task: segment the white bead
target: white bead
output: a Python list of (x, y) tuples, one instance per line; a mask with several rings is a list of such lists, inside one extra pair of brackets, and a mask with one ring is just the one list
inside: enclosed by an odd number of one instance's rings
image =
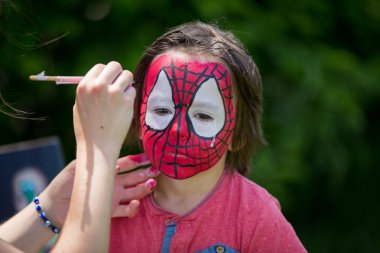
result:
[(45, 227), (49, 227), (51, 224), (52, 223), (48, 220), (46, 220), (45, 223)]

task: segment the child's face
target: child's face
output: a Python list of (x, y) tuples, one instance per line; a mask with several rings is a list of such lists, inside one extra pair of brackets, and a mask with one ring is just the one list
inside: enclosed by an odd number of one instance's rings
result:
[(230, 73), (224, 66), (217, 62), (206, 60), (196, 56), (178, 52), (170, 52), (158, 56), (151, 64), (148, 70), (143, 90), (140, 119), (142, 131), (142, 140), (144, 149), (153, 166), (169, 177), (183, 179), (193, 176), (214, 166), (226, 152), (235, 126), (235, 114), (233, 100), (233, 93)]

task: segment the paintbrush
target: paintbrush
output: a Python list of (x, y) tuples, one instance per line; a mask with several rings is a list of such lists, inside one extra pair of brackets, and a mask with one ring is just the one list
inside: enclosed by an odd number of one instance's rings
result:
[(47, 76), (45, 75), (45, 71), (43, 71), (37, 75), (31, 75), (29, 78), (30, 80), (35, 81), (55, 81), (57, 85), (64, 84), (77, 84), (82, 80), (83, 76)]
[[(83, 76), (47, 76), (45, 75), (45, 71), (43, 71), (37, 75), (33, 75), (29, 76), (29, 79), (33, 81), (52, 81), (56, 82), (57, 85), (66, 84), (78, 84), (83, 78)], [(137, 83), (138, 82), (134, 80), (132, 83), (133, 84)]]

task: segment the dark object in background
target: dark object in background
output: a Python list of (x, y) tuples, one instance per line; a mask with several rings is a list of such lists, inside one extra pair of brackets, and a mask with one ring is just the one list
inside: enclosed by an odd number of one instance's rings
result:
[(0, 147), (0, 191), (2, 194), (2, 203), (0, 206), (0, 221), (4, 221), (12, 216), (32, 201), (32, 198), (40, 193), (61, 170), (64, 165), (64, 159), (61, 144), (58, 137), (49, 137), (47, 138), (33, 140), (11, 144)]

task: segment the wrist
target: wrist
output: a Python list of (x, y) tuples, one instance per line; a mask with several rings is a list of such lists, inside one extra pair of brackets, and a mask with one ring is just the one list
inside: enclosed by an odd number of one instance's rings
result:
[(80, 181), (85, 184), (89, 183), (89, 182), (94, 180), (99, 187), (103, 184), (107, 184), (111, 183), (114, 179), (116, 171), (115, 169), (120, 150), (111, 150), (104, 147), (102, 148), (95, 147), (88, 147), (84, 148), (78, 147), (76, 157), (76, 176), (75, 181)]
[(60, 232), (60, 228), (59, 228), (55, 225), (52, 223), (51, 219), (49, 219), (42, 207), (42, 205), (38, 196), (37, 196), (33, 198), (33, 200), (35, 209), (40, 219), (43, 223), (46, 228), (50, 229), (53, 233), (57, 234)]
[[(51, 223), (60, 228), (62, 228), (63, 224), (64, 221), (58, 218), (57, 215), (57, 211), (59, 210), (56, 210), (58, 205), (55, 202), (49, 195), (45, 189), (45, 191), (41, 193), (38, 197), (40, 201), (41, 204), (40, 204), (47, 217), (48, 217)], [(35, 203), (32, 203), (34, 207), (35, 209)]]
[(76, 156), (78, 161), (82, 156), (88, 157), (97, 156), (104, 157), (108, 160), (115, 161), (118, 159), (120, 152), (121, 148), (121, 144), (117, 145), (114, 143), (109, 142), (101, 144), (94, 143), (92, 142), (82, 141), (78, 142), (77, 140), (77, 149)]

